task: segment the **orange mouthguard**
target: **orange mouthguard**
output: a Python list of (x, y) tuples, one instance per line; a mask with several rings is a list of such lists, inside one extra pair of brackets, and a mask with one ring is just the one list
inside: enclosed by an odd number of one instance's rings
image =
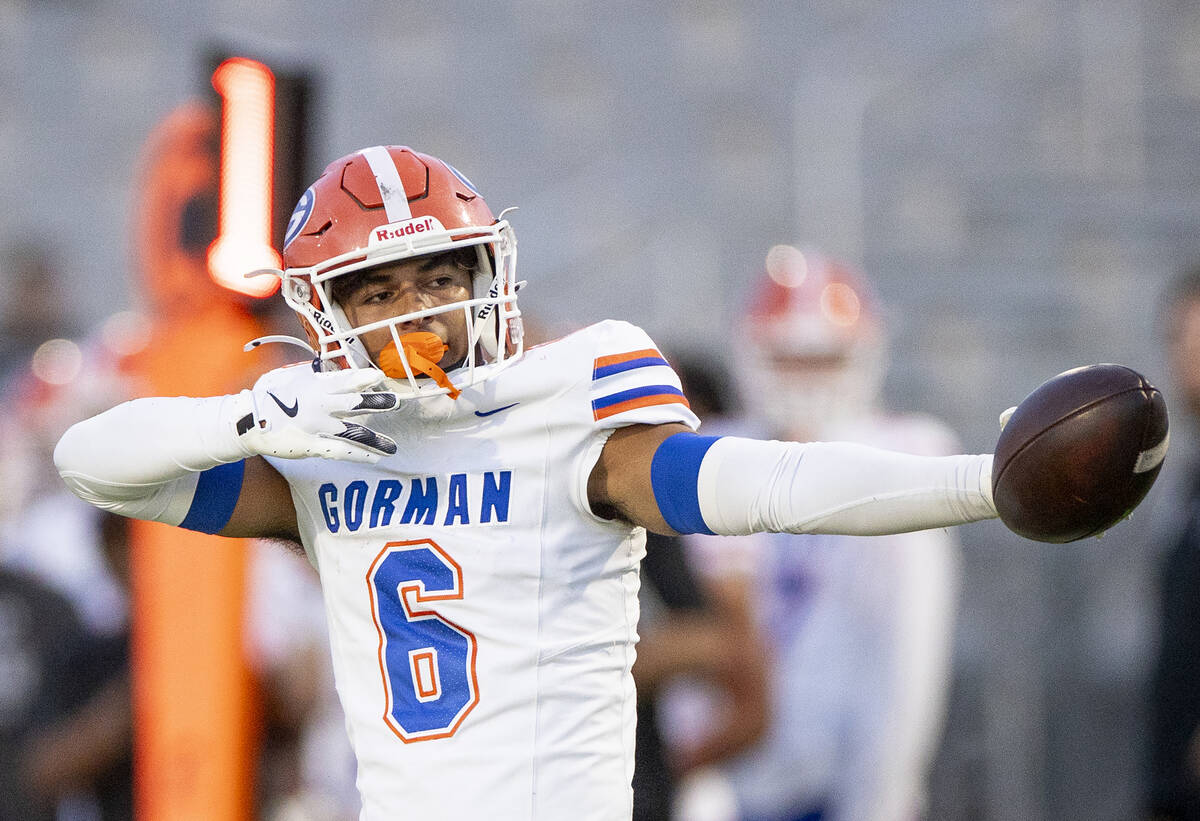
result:
[[(449, 395), (452, 399), (457, 399), (461, 392), (455, 388), (446, 374), (437, 364), (449, 348), (436, 334), (429, 332), (410, 332), (399, 337), (405, 356), (414, 374), (422, 374), (432, 379), (440, 386), (448, 389)], [(403, 362), (393, 340), (379, 353), (379, 366), (387, 376), (399, 379), (408, 378)]]

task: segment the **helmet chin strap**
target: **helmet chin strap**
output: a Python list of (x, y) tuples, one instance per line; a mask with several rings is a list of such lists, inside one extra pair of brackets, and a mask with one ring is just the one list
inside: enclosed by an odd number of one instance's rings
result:
[[(475, 332), (471, 341), (473, 347), (476, 341), (488, 356), (495, 360), (499, 346), (499, 331), (498, 310), (495, 303), (488, 303), (476, 309), (474, 319)], [(499, 276), (493, 269), (490, 257), (484, 245), (477, 245), (477, 269), (473, 277), (473, 298), (496, 297), (503, 286)]]
[[(374, 364), (366, 352), (365, 347), (357, 335), (350, 335), (340, 342), (340, 352), (356, 366), (360, 368), (372, 367)], [(340, 306), (334, 300), (328, 299), (328, 311), (334, 320), (335, 327), (346, 328), (352, 327)]]

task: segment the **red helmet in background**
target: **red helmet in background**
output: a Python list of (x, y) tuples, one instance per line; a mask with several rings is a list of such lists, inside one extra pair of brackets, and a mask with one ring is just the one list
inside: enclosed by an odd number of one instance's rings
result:
[[(402, 146), (378, 146), (364, 149), (332, 162), (302, 196), (289, 221), (284, 243), (283, 297), (300, 316), (317, 355), (325, 368), (376, 367), (367, 356), (358, 335), (363, 329), (350, 326), (342, 309), (331, 299), (331, 280), (358, 270), (469, 246), (476, 249), (472, 299), (394, 318), (389, 322), (397, 350), (405, 358), (398, 328), (402, 323), (435, 313), (464, 311), (470, 342), (467, 360), (449, 376), (456, 389), (482, 381), (519, 356), (523, 349), (520, 314), (516, 304), (516, 239), (506, 220), (497, 220), (472, 183), (448, 163)], [(434, 395), (452, 391), (429, 381), (418, 382), (405, 362), (408, 377), (392, 387), (403, 396)]]
[(44, 341), (21, 367), (10, 374), (0, 394), (0, 448), (6, 457), (0, 460), (0, 522), (12, 522), (38, 498), (62, 489), (62, 483), (52, 459), (56, 444), (70, 426), (136, 396), (146, 395), (147, 388), (129, 361), (150, 343), (152, 322), (146, 316), (132, 312), (121, 312), (108, 317), (95, 332), (82, 339), (55, 338)]
[(819, 438), (826, 429), (874, 410), (886, 366), (886, 340), (876, 302), (865, 279), (850, 267), (815, 252), (786, 245), (773, 246), (766, 256), (765, 273), (756, 287), (746, 319), (745, 337), (748, 356), (740, 365), (746, 402), (753, 413), (770, 426), (773, 434), (799, 438)]

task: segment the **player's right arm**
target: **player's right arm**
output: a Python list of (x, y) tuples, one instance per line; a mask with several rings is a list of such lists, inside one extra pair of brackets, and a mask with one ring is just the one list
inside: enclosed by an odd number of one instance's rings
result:
[(301, 365), (268, 372), (252, 388), (235, 395), (212, 397), (159, 397), (132, 400), (73, 426), (63, 436), (55, 450), (55, 463), (64, 481), (75, 494), (100, 508), (129, 517), (157, 521), (190, 529), (229, 536), (298, 538), (296, 515), (287, 482), (262, 456), (285, 458), (322, 457), (370, 463), (395, 450), (395, 442), (349, 419), (396, 408), (396, 395), (368, 390), (379, 380), (379, 372), (363, 370), (316, 373)]
[(846, 442), (788, 442), (700, 436), (680, 424), (628, 426), (610, 435), (590, 475), (587, 487), (590, 508), (604, 518), (617, 518), (664, 534), (744, 535), (759, 532), (822, 533), (853, 535), (881, 535), (957, 525), (997, 516), (991, 492), (991, 454), (930, 457), (893, 452)]
[(678, 378), (644, 331), (626, 323), (606, 322), (590, 327), (586, 337), (596, 354), (588, 371), (590, 411), (598, 430), (612, 428), (587, 476), (586, 499), (589, 510), (601, 518), (620, 520), (663, 534), (742, 535), (759, 532), (821, 533), (880, 535), (956, 525), (997, 516), (991, 492), (991, 454), (927, 457), (891, 452), (843, 442), (787, 442), (698, 435), (699, 420), (689, 409)]

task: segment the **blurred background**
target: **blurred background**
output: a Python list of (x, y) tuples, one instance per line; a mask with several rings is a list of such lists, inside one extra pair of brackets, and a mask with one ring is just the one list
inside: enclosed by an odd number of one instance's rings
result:
[[(209, 95), (213, 52), (245, 54), (310, 83), (303, 177), (313, 180), (327, 162), (366, 145), (401, 142), (450, 161), (474, 181), (495, 211), (515, 204), (523, 309), (551, 332), (610, 317), (629, 319), (672, 351), (704, 352), (730, 364), (743, 341), (732, 331), (771, 245), (808, 243), (864, 271), (874, 284), (891, 338), (886, 397), (900, 411), (932, 411), (957, 432), (968, 453), (992, 449), (999, 413), (1059, 370), (1102, 360), (1129, 364), (1165, 388), (1169, 381), (1156, 309), (1167, 281), (1200, 258), (1200, 9), (1187, 2), (1023, 0), (975, 5), (949, 0), (779, 3), (469, 2), (117, 2), (102, 0), (0, 0), (0, 282), (5, 294), (5, 370), (18, 372), (42, 338), (89, 335), (111, 315), (150, 304), (135, 268), (136, 183), (149, 134), (180, 104)], [(1154, 654), (1157, 543), (1151, 504), (1101, 539), (1057, 547), (1022, 541), (994, 522), (962, 528), (963, 576), (947, 722), (932, 776), (929, 817), (952, 819), (1136, 818), (1144, 788), (1145, 684)]]

